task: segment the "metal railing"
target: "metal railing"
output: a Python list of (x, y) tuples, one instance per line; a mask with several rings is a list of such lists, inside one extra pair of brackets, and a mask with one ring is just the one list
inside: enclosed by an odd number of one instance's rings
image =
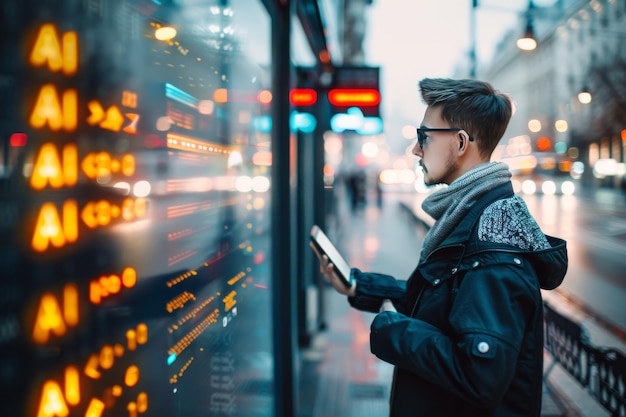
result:
[(589, 339), (587, 332), (582, 324), (564, 316), (551, 307), (548, 303), (544, 302), (544, 349), (552, 355), (553, 361), (543, 374), (545, 380), (556, 364), (560, 364), (566, 372), (576, 379), (589, 394), (594, 399), (608, 411), (612, 417), (626, 417), (626, 357), (623, 352), (615, 349), (593, 346)]

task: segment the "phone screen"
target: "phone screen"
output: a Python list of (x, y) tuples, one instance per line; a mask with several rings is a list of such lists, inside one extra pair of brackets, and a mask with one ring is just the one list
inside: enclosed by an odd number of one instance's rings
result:
[(350, 270), (351, 268), (332, 243), (324, 232), (315, 224), (311, 230), (311, 239), (312, 241), (320, 251), (328, 256), (329, 260), (334, 266), (338, 276), (340, 277), (344, 285), (348, 288), (352, 286), (352, 282), (350, 274)]

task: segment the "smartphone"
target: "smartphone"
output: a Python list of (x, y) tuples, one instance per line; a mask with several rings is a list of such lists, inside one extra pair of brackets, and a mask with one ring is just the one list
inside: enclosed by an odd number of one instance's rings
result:
[(314, 225), (311, 230), (311, 234), (310, 234), (312, 242), (321, 253), (326, 254), (330, 261), (334, 266), (336, 272), (344, 285), (348, 288), (352, 287), (352, 281), (350, 273), (351, 268), (332, 243), (324, 232), (316, 225)]

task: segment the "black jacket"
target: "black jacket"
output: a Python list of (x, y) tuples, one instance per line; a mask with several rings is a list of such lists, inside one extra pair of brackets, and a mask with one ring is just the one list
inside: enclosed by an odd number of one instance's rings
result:
[(371, 326), (370, 344), (372, 353), (395, 366), (390, 402), (391, 417), (420, 416), (468, 416), (537, 417), (541, 411), (543, 356), (543, 307), (540, 288), (553, 289), (563, 281), (567, 267), (566, 242), (546, 235), (551, 248), (538, 251), (525, 251), (513, 246), (480, 241), (477, 237), (477, 223), (484, 209), (497, 200), (514, 196), (509, 182), (494, 189), (477, 201), (462, 222), (427, 259), (420, 262), (408, 281), (398, 281), (387, 275), (368, 273), (353, 269), (352, 273), (357, 282), (357, 296), (348, 298), (354, 307), (367, 311), (378, 312), (383, 298), (390, 298), (399, 311), (378, 313)]

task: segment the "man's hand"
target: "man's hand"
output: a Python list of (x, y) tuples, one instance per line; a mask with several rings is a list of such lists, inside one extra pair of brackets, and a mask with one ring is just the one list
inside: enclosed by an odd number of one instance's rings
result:
[(387, 299), (384, 299), (381, 305), (379, 312), (389, 311), (393, 311), (393, 312), (397, 311), (391, 300)]
[(350, 296), (355, 296), (356, 292), (356, 282), (353, 283), (352, 287), (348, 288), (344, 285), (334, 269), (334, 265), (330, 263), (328, 257), (325, 255), (320, 253), (314, 244), (311, 241), (310, 246), (314, 251), (318, 258), (320, 263), (320, 272), (331, 284), (339, 293)]

